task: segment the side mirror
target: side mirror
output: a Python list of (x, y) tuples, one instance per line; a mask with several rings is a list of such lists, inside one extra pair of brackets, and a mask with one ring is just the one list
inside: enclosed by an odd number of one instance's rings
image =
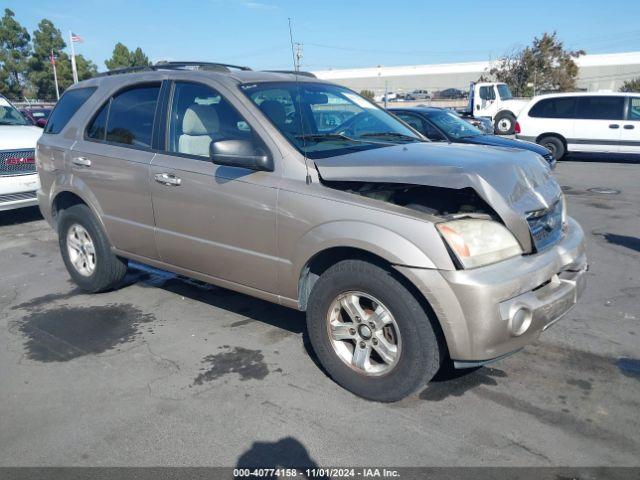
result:
[(40, 118), (36, 120), (36, 126), (41, 127), (39, 128), (43, 128), (45, 127), (47, 123), (47, 119), (43, 118)]
[(273, 170), (270, 157), (262, 148), (257, 148), (252, 141), (246, 140), (223, 140), (212, 142), (210, 146), (210, 157), (213, 163), (221, 165), (245, 168), (254, 170), (269, 171)]

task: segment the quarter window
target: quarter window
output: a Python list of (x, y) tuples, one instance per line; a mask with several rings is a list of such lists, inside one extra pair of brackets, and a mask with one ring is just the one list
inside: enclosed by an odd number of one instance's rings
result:
[(617, 97), (597, 96), (585, 96), (578, 99), (576, 118), (581, 119), (621, 120), (623, 118), (624, 100), (622, 96)]
[(534, 105), (529, 112), (529, 117), (548, 118), (574, 118), (574, 116), (576, 105), (576, 97), (560, 97), (541, 100)]
[(58, 134), (65, 127), (71, 118), (93, 93), (96, 89), (94, 86), (87, 88), (80, 88), (68, 90), (63, 94), (50, 116), (43, 133)]
[(105, 140), (107, 119), (110, 103), (109, 101), (103, 105), (99, 112), (94, 118), (87, 128), (87, 137), (92, 139), (99, 140)]

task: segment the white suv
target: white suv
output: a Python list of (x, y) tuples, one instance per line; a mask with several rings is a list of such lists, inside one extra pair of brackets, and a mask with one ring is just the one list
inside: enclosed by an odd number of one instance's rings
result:
[(42, 133), (42, 129), (29, 124), (20, 112), (4, 97), (0, 95), (0, 211), (17, 208), (38, 205), (36, 192), (40, 185), (35, 163), (35, 151), (36, 143)]
[(640, 154), (640, 93), (585, 93), (546, 94), (535, 98), (521, 112), (517, 119), (516, 130), (517, 138), (538, 143), (551, 150), (555, 157), (559, 159), (569, 152), (583, 152)]

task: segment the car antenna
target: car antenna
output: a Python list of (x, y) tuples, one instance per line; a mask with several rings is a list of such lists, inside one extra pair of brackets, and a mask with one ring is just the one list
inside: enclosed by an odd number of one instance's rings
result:
[(297, 110), (299, 114), (301, 132), (304, 147), (303, 152), (306, 174), (306, 185), (313, 183), (309, 172), (308, 159), (306, 153), (306, 138), (304, 130), (304, 125), (301, 104), (301, 98), (299, 77), (298, 72), (299, 69), (296, 60), (296, 56), (292, 32), (292, 24), (291, 19), (289, 16), (288, 21), (290, 42), (291, 46), (292, 58), (296, 83), (297, 95), (298, 101)]

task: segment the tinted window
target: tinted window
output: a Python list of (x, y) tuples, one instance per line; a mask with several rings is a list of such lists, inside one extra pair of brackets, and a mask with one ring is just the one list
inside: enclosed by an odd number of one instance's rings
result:
[(455, 140), (470, 137), (481, 135), (484, 133), (483, 132), (465, 120), (464, 120), (450, 110), (444, 109), (430, 112), (428, 116), (429, 120), (449, 137)]
[(553, 98), (541, 100), (533, 106), (529, 112), (529, 117), (554, 118), (574, 118), (574, 114), (576, 105), (576, 97), (560, 97), (558, 98)]
[(509, 88), (506, 84), (498, 84), (497, 87), (499, 95), (500, 96), (502, 100), (506, 100), (514, 98)]
[(624, 97), (588, 96), (578, 98), (576, 118), (581, 119), (594, 119), (617, 120), (623, 119)]
[(487, 100), (491, 100), (495, 99), (495, 92), (492, 87), (486, 86), (482, 86), (484, 87), (480, 87), (479, 92), (480, 98), (483, 99)]
[(93, 93), (97, 89), (94, 87), (88, 88), (81, 88), (69, 90), (64, 93), (58, 102), (49, 119), (44, 130), (45, 133), (57, 134), (63, 129), (71, 118)]
[(103, 140), (105, 139), (107, 117), (109, 109), (110, 104), (110, 100), (105, 103), (98, 113), (89, 125), (86, 132), (87, 137), (92, 139)]
[(395, 114), (398, 117), (408, 124), (416, 130), (424, 134), (425, 132), (425, 123), (420, 117), (412, 114), (401, 112)]
[(106, 140), (111, 142), (145, 148), (151, 147), (153, 125), (156, 106), (160, 89), (160, 85), (147, 85), (127, 90), (118, 94), (112, 98), (108, 116)]
[(629, 105), (629, 112), (628, 116), (629, 120), (640, 120), (640, 97), (633, 97), (629, 99), (630, 104)]
[(211, 142), (223, 140), (238, 139), (253, 140), (252, 131), (248, 124), (232, 106), (215, 90), (207, 86), (193, 83), (177, 82), (173, 92), (167, 147), (167, 151), (209, 158)]
[(434, 141), (442, 141), (446, 139), (439, 130), (429, 122), (423, 119), (416, 115), (408, 113), (399, 113), (396, 115), (408, 124), (431, 140)]

